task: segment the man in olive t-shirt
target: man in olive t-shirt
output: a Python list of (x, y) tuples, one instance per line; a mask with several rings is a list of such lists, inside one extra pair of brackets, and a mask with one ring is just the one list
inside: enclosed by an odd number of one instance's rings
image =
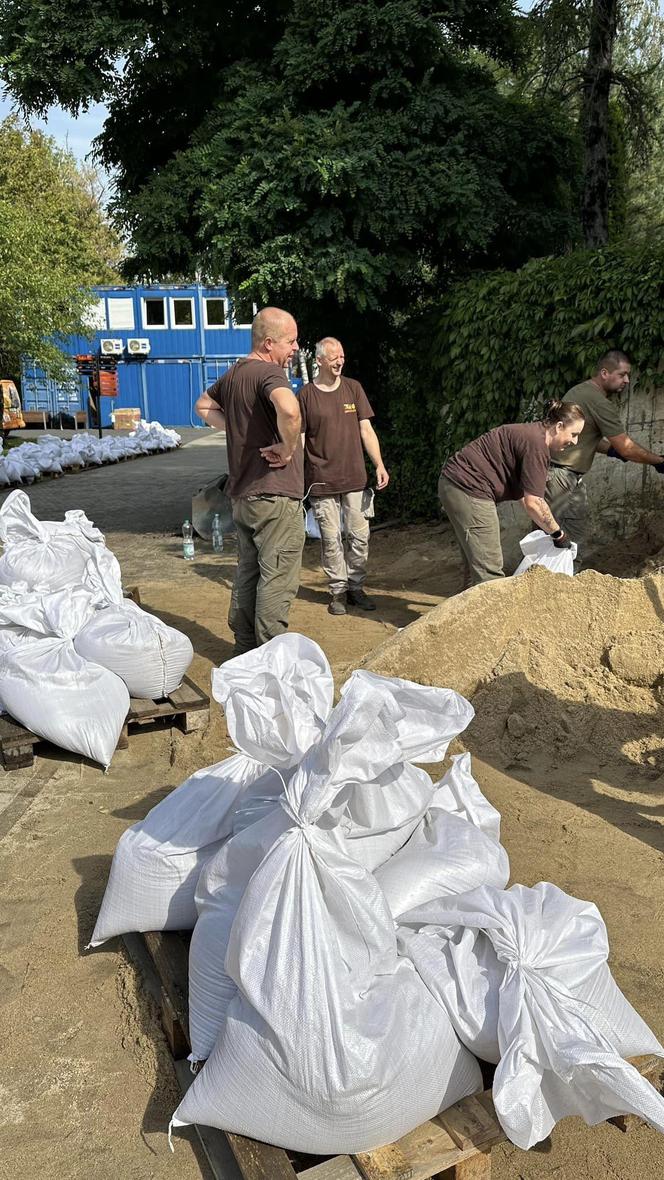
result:
[[(372, 501), (372, 493), (366, 493), (367, 476), (364, 458), (365, 450), (376, 469), (376, 486), (379, 491), (388, 486), (389, 476), (382, 461), (379, 442), (370, 420), (375, 415), (362, 387), (357, 381), (341, 376), (345, 358), (340, 341), (326, 336), (315, 348), (320, 371), (315, 382), (307, 383), (300, 392), (300, 402), (305, 460), (305, 485), (321, 535), (321, 563), (328, 579), (331, 597), (329, 612), (334, 615), (346, 615), (346, 602), (366, 610), (375, 610), (375, 603), (364, 592), (368, 555), (369, 531), (367, 498)], [(342, 513), (345, 526), (345, 539), (342, 528)]]
[(582, 563), (587, 519), (587, 492), (584, 477), (591, 467), (596, 453), (602, 453), (621, 460), (653, 465), (660, 474), (664, 473), (663, 457), (640, 446), (626, 434), (618, 411), (612, 399), (619, 398), (629, 384), (631, 366), (628, 357), (620, 350), (612, 350), (600, 357), (593, 377), (568, 390), (562, 401), (579, 405), (585, 416), (585, 425), (577, 444), (553, 460), (547, 483), (546, 500), (567, 534), (581, 546), (578, 565)]
[(278, 308), (265, 308), (257, 314), (252, 325), (252, 352), (236, 363), (198, 399), (194, 410), (210, 427), (226, 431), (229, 472), (228, 490), (231, 497), (238, 540), (238, 556), (228, 620), (235, 637), (235, 655), (243, 654), (287, 630), (289, 609), (298, 587), (304, 536), (302, 502), (304, 491), (300, 412), (298, 402), (289, 385), (283, 368), (298, 349), (296, 322), (292, 316)]

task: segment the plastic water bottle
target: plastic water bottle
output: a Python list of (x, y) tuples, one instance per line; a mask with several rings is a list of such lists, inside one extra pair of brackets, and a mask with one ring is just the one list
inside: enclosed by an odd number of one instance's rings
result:
[(224, 545), (221, 519), (219, 514), (215, 514), (212, 525), (212, 541), (213, 551), (216, 553), (223, 553)]
[(193, 561), (195, 557), (195, 551), (192, 523), (187, 519), (183, 524), (182, 528), (183, 542), (183, 556), (185, 561)]

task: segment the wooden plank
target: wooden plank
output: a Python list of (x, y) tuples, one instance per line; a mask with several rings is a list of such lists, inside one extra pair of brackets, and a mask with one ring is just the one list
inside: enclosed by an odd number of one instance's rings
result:
[(365, 1180), (412, 1180), (413, 1170), (398, 1144), (394, 1143), (365, 1153), (355, 1153), (352, 1157)]
[(238, 1135), (227, 1133), (227, 1138), (244, 1180), (297, 1180), (297, 1175), (284, 1150)]
[(324, 1161), (297, 1173), (297, 1180), (359, 1180), (360, 1174), (352, 1158), (347, 1155), (341, 1155)]
[(204, 711), (198, 710), (193, 712), (189, 711), (177, 714), (175, 718), (175, 724), (183, 733), (187, 734), (204, 730), (208, 726), (210, 718), (209, 708)]
[(188, 1007), (188, 957), (187, 948), (178, 934), (171, 932), (146, 932), (143, 937), (154, 962), (158, 975), (186, 1038), (189, 1044)]
[(454, 1105), (437, 1117), (437, 1121), (444, 1127), (461, 1150), (469, 1150), (471, 1146), (480, 1147), (487, 1141), (494, 1140), (501, 1132), (500, 1125), (494, 1115), (488, 1113), (486, 1108), (474, 1095), (469, 1097)]
[(168, 699), (173, 703), (176, 708), (183, 710), (193, 711), (206, 708), (210, 705), (210, 697), (200, 689), (189, 677), (185, 676), (182, 681), (181, 685), (170, 694)]
[(168, 994), (162, 986), (161, 993), (161, 1016), (163, 1028), (174, 1060), (184, 1059), (188, 1057), (190, 1047), (187, 1037)]
[[(230, 1148), (226, 1135), (220, 1130), (202, 1125), (195, 1125), (195, 1130), (204, 1152), (214, 1180), (243, 1180)], [(181, 1091), (184, 1095), (194, 1079), (185, 1060), (175, 1061), (175, 1069)]]
[(128, 714), (128, 721), (152, 718), (155, 714), (155, 702), (153, 699), (141, 698), (132, 698), (130, 700), (130, 706)]

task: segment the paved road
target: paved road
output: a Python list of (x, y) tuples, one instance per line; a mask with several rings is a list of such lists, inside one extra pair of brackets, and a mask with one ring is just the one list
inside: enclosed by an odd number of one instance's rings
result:
[[(34, 514), (43, 519), (61, 519), (67, 509), (80, 508), (105, 533), (108, 543), (120, 560), (125, 584), (143, 580), (175, 579), (183, 574), (181, 555), (181, 528), (183, 520), (191, 515), (191, 496), (203, 485), (227, 470), (225, 436), (216, 432), (182, 429), (183, 446), (174, 451), (68, 474), (56, 480), (46, 478), (26, 489)], [(10, 492), (2, 491), (0, 504)]]

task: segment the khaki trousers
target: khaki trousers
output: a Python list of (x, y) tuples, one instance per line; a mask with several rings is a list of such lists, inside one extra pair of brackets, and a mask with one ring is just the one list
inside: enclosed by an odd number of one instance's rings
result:
[(232, 499), (232, 505), (238, 540), (238, 563), (235, 573), (228, 619), (229, 625), (235, 636), (235, 656), (248, 651), (287, 631), (289, 610), (298, 588), (305, 532), (302, 502), (283, 496), (260, 496)]
[(504, 577), (499, 521), (495, 503), (491, 501), (473, 498), (441, 474), (438, 487), (439, 498), (452, 526), (462, 554), (465, 570), (464, 589), (470, 586)]
[[(321, 533), (321, 565), (328, 579), (330, 592), (334, 596), (344, 594), (348, 588), (359, 589), (366, 579), (370, 530), (369, 522), (362, 512), (363, 490), (335, 495), (310, 497), (313, 512)], [(342, 511), (344, 516), (346, 535), (344, 544), (341, 521)]]
[[(585, 547), (587, 532), (587, 523), (588, 501), (585, 480), (568, 468), (552, 466), (548, 473), (545, 497), (557, 522), (579, 547)], [(584, 556), (579, 551), (579, 560)]]

